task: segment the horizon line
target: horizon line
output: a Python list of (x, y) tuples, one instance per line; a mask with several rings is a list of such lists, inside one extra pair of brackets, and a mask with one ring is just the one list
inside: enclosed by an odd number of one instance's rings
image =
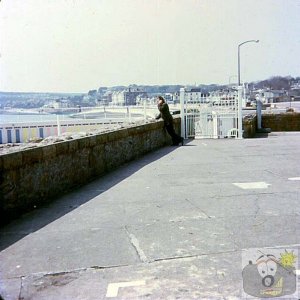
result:
[[(193, 86), (198, 87), (202, 85), (203, 86), (217, 85), (218, 86), (228, 86), (236, 83), (202, 83), (196, 84), (198, 83), (190, 84), (192, 83), (182, 84), (142, 84), (132, 83), (128, 85), (121, 84), (115, 85), (100, 86), (97, 88), (91, 88), (86, 91), (78, 92), (71, 92), (51, 91), (6, 91), (0, 90), (0, 93), (8, 93), (39, 94), (86, 94), (90, 91), (93, 90), (97, 90), (102, 87), (108, 88), (121, 87), (129, 87), (134, 85), (139, 86), (147, 86), (151, 87), (160, 86)], [(259, 79), (254, 81), (244, 82), (248, 84), (251, 83), (255, 83), (267, 80), (269, 80), (275, 77), (280, 77), (285, 78), (290, 77), (295, 78), (299, 78), (300, 76), (296, 76), (286, 75), (287, 76), (279, 75), (272, 75), (265, 79)]]

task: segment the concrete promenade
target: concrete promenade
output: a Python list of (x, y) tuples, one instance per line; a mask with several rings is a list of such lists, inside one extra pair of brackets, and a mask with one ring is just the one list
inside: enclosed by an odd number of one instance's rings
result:
[(231, 139), (213, 140), (193, 140), (180, 147), (165, 147), (136, 160), (101, 178), (62, 197), (46, 207), (39, 208), (0, 230), (0, 293), (4, 300), (17, 299), (48, 300), (155, 299), (243, 299), (243, 255), (247, 249), (267, 247), (285, 250), (290, 249), (299, 250), (300, 242), (300, 132), (288, 133), (273, 133), (267, 138), (236, 140)]

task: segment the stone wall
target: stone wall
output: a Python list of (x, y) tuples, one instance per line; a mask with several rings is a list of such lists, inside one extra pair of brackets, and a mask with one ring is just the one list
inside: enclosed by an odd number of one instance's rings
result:
[(257, 128), (257, 119), (256, 115), (248, 115), (243, 118), (243, 138), (251, 138), (255, 137), (256, 132)]
[(272, 114), (264, 114), (262, 117), (262, 127), (265, 128), (271, 128), (272, 131), (300, 131), (300, 113), (294, 112), (288, 112), (290, 113)]
[[(287, 112), (289, 113), (271, 114), (262, 114), (262, 128), (269, 128), (273, 131), (300, 131), (300, 113), (294, 112)], [(250, 115), (243, 118), (243, 138), (251, 138), (255, 137), (257, 130), (257, 119), (256, 115)]]
[[(153, 150), (171, 143), (170, 139), (163, 127), (163, 122), (161, 121), (127, 128), (115, 131), (49, 145), (12, 153), (0, 156), (0, 186), (1, 190), (0, 199), (0, 223), (6, 223), (12, 219), (17, 217), (21, 214), (43, 204), (75, 187), (83, 184), (112, 170), (125, 163)], [(180, 130), (180, 118), (175, 118), (174, 123), (178, 133)]]

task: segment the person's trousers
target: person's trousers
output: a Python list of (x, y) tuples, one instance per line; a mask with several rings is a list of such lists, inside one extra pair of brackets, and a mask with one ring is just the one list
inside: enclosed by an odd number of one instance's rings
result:
[(165, 127), (169, 135), (171, 136), (173, 145), (177, 145), (181, 142), (182, 138), (178, 135), (177, 135), (175, 131), (172, 123), (171, 123), (167, 125), (165, 125)]

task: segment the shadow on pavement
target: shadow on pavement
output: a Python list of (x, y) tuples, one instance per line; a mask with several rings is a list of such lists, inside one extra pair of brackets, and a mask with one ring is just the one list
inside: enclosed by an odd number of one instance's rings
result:
[[(89, 201), (112, 187), (133, 174), (145, 166), (155, 161), (177, 149), (177, 147), (171, 146), (166, 146), (168, 147), (161, 148), (145, 155), (133, 161), (127, 163), (121, 166), (117, 169), (106, 174), (98, 178), (83, 186), (77, 188), (56, 199), (50, 203), (37, 208), (35, 210), (25, 214), (19, 218), (0, 228), (0, 251), (1, 251), (28, 235), (36, 231), (67, 214), (81, 205)], [(186, 141), (185, 146), (188, 146), (189, 141)]]
[(268, 138), (269, 137), (269, 133), (256, 133), (254, 137), (255, 138)]

